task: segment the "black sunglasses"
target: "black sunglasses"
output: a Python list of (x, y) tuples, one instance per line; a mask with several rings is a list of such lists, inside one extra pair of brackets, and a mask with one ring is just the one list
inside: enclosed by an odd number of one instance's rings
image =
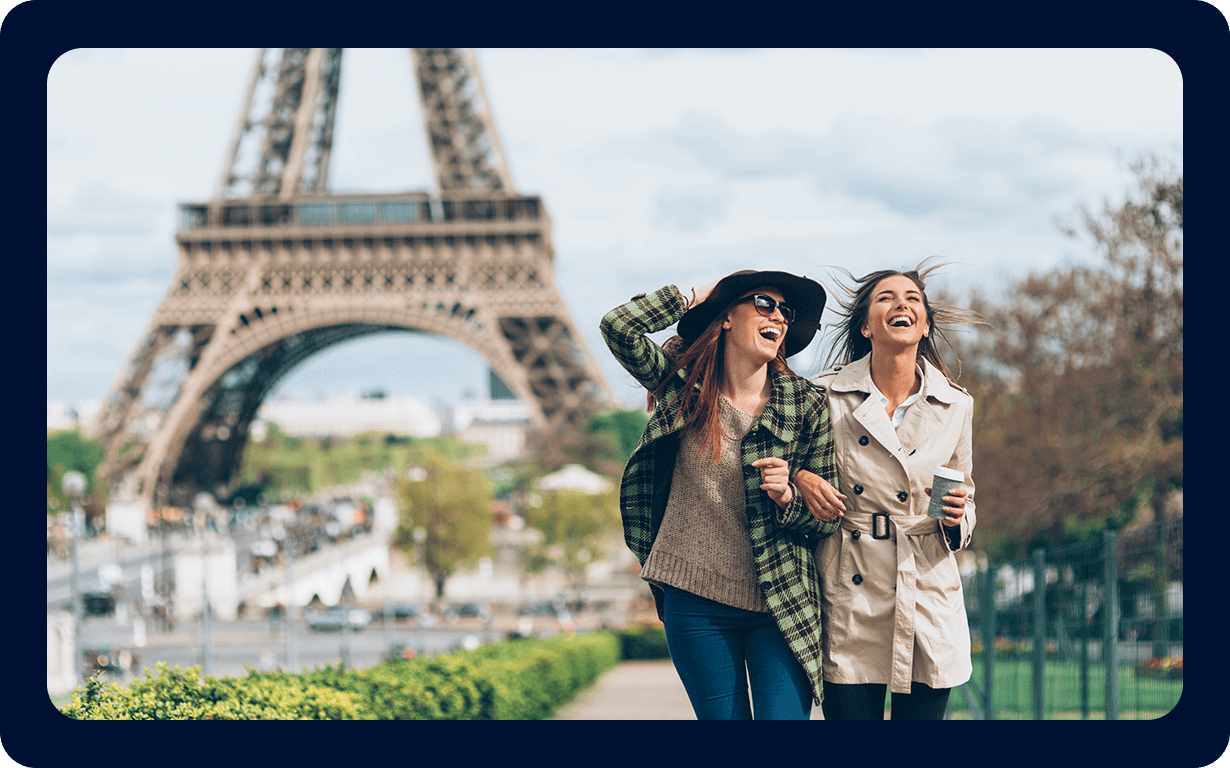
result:
[(780, 310), (784, 319), (787, 324), (793, 324), (796, 314), (793, 308), (767, 295), (761, 294), (753, 294), (736, 301), (735, 304), (740, 304), (748, 301), (752, 301), (758, 313), (763, 316), (770, 317), (776, 308)]

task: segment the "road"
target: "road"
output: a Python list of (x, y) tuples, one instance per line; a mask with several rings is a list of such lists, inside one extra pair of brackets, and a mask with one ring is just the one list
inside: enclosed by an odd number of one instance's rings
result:
[[(380, 663), (394, 644), (406, 644), (426, 654), (445, 653), (461, 647), (468, 634), (485, 644), (503, 639), (516, 623), (514, 617), (496, 617), (486, 628), (476, 619), (462, 619), (453, 624), (442, 622), (431, 630), (418, 627), (413, 621), (389, 622), (387, 627), (382, 619), (376, 618), (365, 629), (348, 633), (312, 631), (300, 616), (295, 627), (298, 670), (291, 670), (286, 663), (287, 635), (285, 623), (275, 625), (263, 618), (213, 624), (212, 630), (213, 657), (212, 674), (216, 677), (245, 675), (249, 666), (262, 671), (275, 668), (297, 671), (311, 670), (336, 663), (346, 655), (349, 668), (364, 668)], [(161, 632), (147, 625), (146, 646), (140, 647), (134, 642), (133, 617), (122, 622), (114, 616), (86, 618), (82, 628), (82, 648), (109, 647), (114, 653), (127, 649), (139, 659), (138, 676), (144, 668), (153, 673), (158, 662), (182, 668), (203, 664), (198, 621), (177, 622), (171, 631)], [(553, 620), (535, 616), (533, 634), (544, 637), (558, 634), (559, 628)]]
[[(81, 631), (81, 648), (110, 648), (113, 652), (126, 651), (140, 660), (137, 675), (161, 662), (182, 668), (203, 664), (202, 643), (196, 618), (178, 619), (168, 628), (147, 612), (144, 619), (138, 618), (142, 566), (147, 566), (169, 578), (174, 579), (174, 551), (194, 547), (195, 539), (176, 532), (165, 543), (157, 536), (141, 545), (111, 543), (100, 539), (83, 540), (78, 551), (81, 590), (90, 592), (98, 582), (99, 565), (116, 562), (123, 570), (123, 583), (114, 615), (84, 616)], [(382, 619), (375, 619), (365, 630), (349, 633), (311, 631), (301, 611), (295, 626), (296, 671), (313, 670), (346, 658), (351, 668), (363, 668), (383, 661), (394, 645), (407, 644), (426, 654), (445, 653), (462, 646), (468, 635), (483, 643), (499, 641), (520, 628), (517, 615), (496, 615), (487, 626), (475, 618), (460, 618), (451, 623), (441, 619), (434, 628), (420, 628), (412, 621), (392, 622), (386, 627)], [(289, 670), (286, 623), (271, 624), (264, 611), (252, 611), (238, 621), (215, 622), (212, 627), (212, 673), (216, 676), (243, 676), (248, 666), (261, 670), (277, 668)], [(70, 607), (71, 560), (48, 557), (48, 613)], [(254, 525), (230, 531), (240, 563), (248, 562), (250, 545), (266, 533)], [(547, 637), (561, 631), (553, 617), (535, 616), (530, 634)], [(604, 622), (619, 623), (617, 616), (576, 615), (576, 631), (595, 628)]]
[[(106, 561), (116, 563), (123, 569), (124, 579), (120, 600), (131, 604), (141, 592), (140, 575), (142, 566), (147, 565), (153, 568), (157, 582), (160, 573), (165, 573), (167, 579), (174, 579), (174, 555), (170, 554), (164, 559), (162, 552), (134, 548), (124, 550), (119, 557)], [(47, 583), (47, 610), (71, 610), (71, 569), (67, 573), (62, 566), (53, 572), (49, 567)], [(80, 586), (83, 592), (100, 590), (96, 562), (90, 568), (83, 561), (80, 565)]]

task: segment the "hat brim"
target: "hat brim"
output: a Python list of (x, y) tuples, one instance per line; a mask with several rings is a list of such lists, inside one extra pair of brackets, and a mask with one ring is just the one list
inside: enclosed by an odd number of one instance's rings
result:
[(765, 271), (743, 270), (724, 277), (715, 286), (706, 300), (688, 310), (678, 323), (677, 334), (690, 345), (713, 321), (719, 314), (750, 291), (760, 288), (774, 288), (781, 292), (786, 303), (796, 311), (795, 321), (788, 326), (783, 344), (785, 357), (790, 357), (806, 348), (815, 336), (826, 301), (826, 293), (819, 283), (809, 278), (779, 271)]

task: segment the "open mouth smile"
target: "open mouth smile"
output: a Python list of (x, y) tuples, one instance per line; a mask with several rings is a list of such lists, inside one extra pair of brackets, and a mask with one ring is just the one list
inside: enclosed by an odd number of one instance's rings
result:
[(760, 336), (772, 342), (776, 342), (782, 337), (782, 330), (775, 326), (768, 326), (760, 330)]

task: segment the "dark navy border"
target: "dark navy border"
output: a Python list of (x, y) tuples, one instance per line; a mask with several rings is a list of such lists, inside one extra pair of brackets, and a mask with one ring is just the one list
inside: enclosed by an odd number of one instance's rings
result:
[(26, 327), (38, 303), (32, 287), (14, 281), (10, 295), (27, 296), (11, 306), (7, 403), (17, 428), (4, 467), (15, 496), (7, 504), (3, 590), (0, 738), (9, 757), (23, 766), (84, 765), (110, 758), (121, 764), (327, 765), (348, 763), (553, 762), (599, 763), (793, 761), (809, 766), (835, 762), (1079, 766), (1108, 764), (1206, 766), (1223, 756), (1229, 739), (1227, 634), (1219, 631), (1229, 602), (1224, 580), (1226, 496), (1212, 438), (1227, 400), (1218, 362), (1202, 358), (1227, 340), (1224, 321), (1205, 331), (1208, 312), (1229, 310), (1221, 225), (1226, 219), (1227, 157), (1221, 106), (1226, 101), (1230, 40), (1226, 19), (1213, 6), (1194, 0), (1152, 2), (890, 3), (784, 5), (623, 3), (388, 4), (75, 2), (31, 0), (12, 9), (0, 28), (1, 129), (7, 154), (4, 203), (5, 259), (19, 281), (28, 267), (31, 284), (46, 274), (46, 77), (56, 58), (73, 47), (212, 47), (359, 43), (365, 46), (464, 44), (477, 46), (1150, 47), (1168, 54), (1183, 72), (1187, 251), (1196, 280), (1186, 280), (1196, 323), (1187, 323), (1199, 357), (1188, 386), (1196, 404), (1185, 493), (1194, 517), (1186, 545), (1185, 690), (1177, 709), (1159, 720), (1073, 723), (863, 724), (730, 727), (652, 722), (566, 726), (456, 723), (304, 725), (78, 723), (58, 715), (48, 702), (44, 672), (43, 531), (37, 476), (43, 465), (39, 445), (20, 442), (46, 432), (37, 404), (45, 397), (45, 339)]

